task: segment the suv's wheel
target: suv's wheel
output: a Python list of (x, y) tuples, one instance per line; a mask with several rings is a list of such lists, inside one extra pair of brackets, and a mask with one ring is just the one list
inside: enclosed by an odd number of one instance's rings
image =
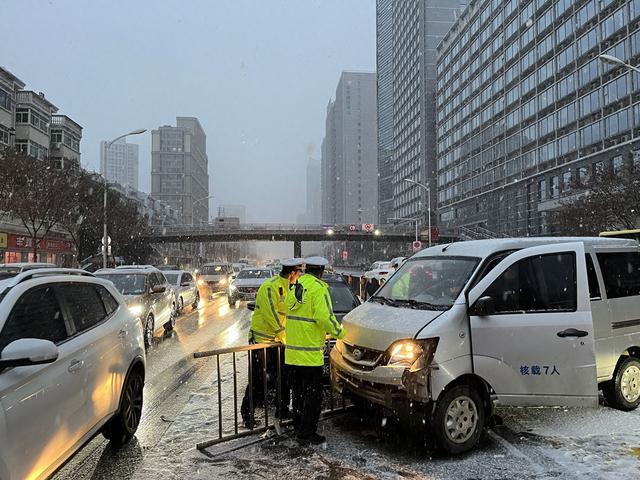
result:
[(149, 314), (145, 323), (144, 332), (144, 342), (145, 348), (149, 348), (151, 346), (155, 328), (154, 322), (154, 318), (152, 314)]
[(621, 410), (628, 411), (637, 408), (640, 403), (640, 361), (633, 357), (627, 357), (616, 369), (613, 379), (604, 386), (603, 391), (607, 404), (612, 407)]
[(235, 308), (236, 304), (236, 300), (230, 296), (228, 296), (228, 304), (230, 308)]
[(193, 303), (192, 305), (192, 309), (195, 310), (197, 309), (200, 301), (200, 296), (199, 292), (196, 292), (195, 298)]
[(183, 312), (184, 306), (184, 302), (182, 297), (179, 297), (178, 301), (177, 312), (178, 314), (182, 314)]
[(121, 396), (119, 409), (115, 416), (111, 418), (104, 428), (103, 435), (110, 440), (112, 446), (117, 448), (127, 443), (134, 435), (138, 427), (141, 417), (143, 398), (143, 392), (144, 382), (142, 373), (140, 368), (134, 368), (126, 378)]
[(166, 332), (169, 332), (173, 330), (175, 326), (176, 320), (176, 315), (175, 304), (172, 304), (171, 307), (170, 318), (168, 322), (164, 324), (164, 328)]
[(449, 454), (457, 454), (473, 449), (481, 437), (485, 423), (485, 414), (481, 396), (474, 387), (467, 385), (458, 385), (445, 392), (438, 402), (433, 416), (432, 425), (438, 446)]

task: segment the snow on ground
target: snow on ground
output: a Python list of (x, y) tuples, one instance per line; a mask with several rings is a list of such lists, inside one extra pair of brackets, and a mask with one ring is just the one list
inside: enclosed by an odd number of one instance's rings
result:
[[(218, 434), (218, 399), (217, 378), (215, 374), (195, 392), (179, 416), (174, 419), (165, 436), (153, 450), (145, 453), (145, 459), (133, 478), (148, 480), (162, 479), (259, 478), (279, 480), (312, 478), (317, 479), (533, 479), (572, 478), (640, 478), (640, 412), (620, 412), (604, 407), (596, 409), (502, 408), (498, 412), (504, 420), (504, 426), (493, 429), (474, 452), (454, 458), (448, 458), (434, 452), (426, 445), (424, 437), (414, 438), (407, 427), (397, 426), (392, 420), (371, 414), (362, 419), (355, 411), (321, 421), (320, 431), (327, 436), (327, 443), (319, 447), (302, 447), (286, 436), (265, 439), (257, 435), (211, 447), (204, 453), (194, 448), (197, 442), (216, 438)], [(226, 357), (221, 363), (222, 377), (223, 433), (233, 434), (233, 381), (231, 359)], [(246, 381), (246, 353), (238, 356), (238, 409)]]

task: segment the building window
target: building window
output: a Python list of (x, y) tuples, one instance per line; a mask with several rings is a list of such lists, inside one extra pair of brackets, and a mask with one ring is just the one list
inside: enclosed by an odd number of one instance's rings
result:
[(624, 162), (622, 156), (617, 156), (615, 157), (614, 157), (612, 162), (614, 174), (618, 175), (622, 173), (624, 166)]
[(546, 179), (545, 179), (538, 181), (538, 201), (543, 201), (547, 199), (547, 184)]
[(552, 178), (551, 176), (550, 193), (550, 198), (557, 198), (559, 195), (559, 177), (557, 176), (553, 176)]
[(0, 143), (7, 145), (9, 144), (9, 130), (8, 128), (1, 124), (0, 125)]
[(2, 89), (0, 89), (0, 107), (4, 108), (6, 110), (10, 110), (11, 108), (11, 97), (9, 93)]
[(25, 108), (17, 108), (16, 111), (16, 123), (29, 123), (29, 109)]

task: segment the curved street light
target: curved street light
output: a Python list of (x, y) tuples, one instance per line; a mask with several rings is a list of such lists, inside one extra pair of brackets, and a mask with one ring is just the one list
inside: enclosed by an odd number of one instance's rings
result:
[(216, 197), (214, 195), (210, 195), (210, 196), (205, 197), (197, 200), (192, 203), (192, 221), (191, 225), (193, 229), (194, 225), (194, 214), (193, 207), (197, 204), (206, 200), (208, 200)]
[(119, 136), (112, 140), (105, 143), (105, 156), (104, 183), (103, 206), (103, 268), (107, 268), (108, 250), (109, 246), (107, 228), (107, 193), (108, 189), (107, 168), (108, 152), (111, 145), (119, 140), (129, 136), (142, 134), (146, 132), (146, 129), (140, 128)]
[(623, 66), (636, 72), (640, 74), (640, 69), (634, 66), (629, 64), (622, 60), (614, 56), (606, 54), (600, 54), (598, 58), (604, 63), (611, 65), (619, 66)]

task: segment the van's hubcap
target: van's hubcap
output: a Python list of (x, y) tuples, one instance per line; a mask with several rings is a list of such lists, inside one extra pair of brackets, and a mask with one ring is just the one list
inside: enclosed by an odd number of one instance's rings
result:
[(457, 443), (463, 443), (469, 440), (473, 435), (477, 427), (478, 419), (478, 415), (476, 406), (473, 400), (466, 396), (461, 396), (454, 399), (449, 405), (445, 419), (445, 428), (447, 435), (452, 442)]
[(629, 365), (623, 373), (621, 381), (621, 390), (625, 400), (631, 403), (637, 401), (640, 396), (640, 369), (634, 365)]

